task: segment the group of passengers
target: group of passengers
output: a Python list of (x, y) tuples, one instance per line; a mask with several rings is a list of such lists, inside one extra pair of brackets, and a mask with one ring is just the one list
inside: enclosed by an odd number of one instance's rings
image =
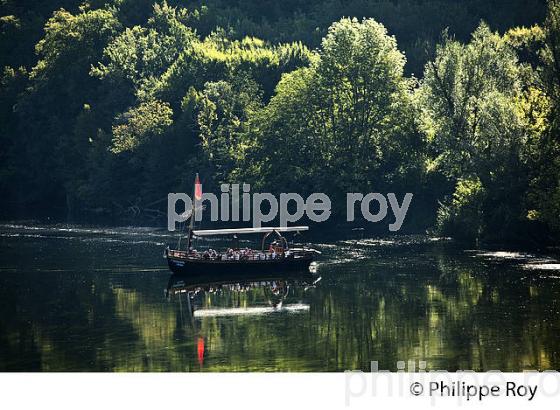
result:
[(247, 260), (265, 260), (276, 259), (285, 254), (276, 247), (271, 245), (268, 252), (258, 251), (248, 248), (236, 249), (230, 248), (224, 253), (220, 253), (213, 249), (209, 249), (199, 253), (196, 249), (191, 251), (191, 255), (197, 257), (201, 257), (206, 260), (228, 260), (232, 261)]

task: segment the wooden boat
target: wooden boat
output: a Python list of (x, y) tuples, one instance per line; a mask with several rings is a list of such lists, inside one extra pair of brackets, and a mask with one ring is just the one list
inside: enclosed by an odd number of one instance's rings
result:
[[(243, 228), (210, 230), (194, 230), (195, 210), (202, 209), (202, 187), (198, 174), (196, 174), (193, 192), (194, 203), (193, 210), (190, 215), (190, 225), (188, 231), (186, 249), (180, 250), (181, 237), (175, 249), (167, 248), (164, 255), (167, 259), (169, 268), (173, 273), (193, 275), (212, 275), (216, 274), (231, 275), (267, 274), (272, 273), (302, 271), (308, 271), (311, 263), (319, 251), (304, 247), (289, 247), (288, 242), (282, 233), (308, 231), (308, 226)], [(193, 248), (193, 239), (204, 237), (229, 236), (247, 235), (248, 234), (262, 234), (263, 236), (260, 250), (240, 249), (236, 246), (229, 248), (224, 252), (218, 252), (212, 249), (200, 252)], [(270, 245), (265, 251), (266, 240), (271, 234), (277, 238)]]
[[(195, 230), (189, 231), (186, 250), (173, 249), (167, 248), (165, 254), (170, 270), (174, 273), (180, 274), (199, 275), (203, 274), (212, 275), (220, 274), (227, 275), (249, 275), (301, 271), (308, 271), (311, 264), (319, 251), (304, 246), (298, 247), (290, 247), (287, 240), (282, 234), (286, 232), (300, 232), (308, 230), (308, 226), (297, 226), (293, 227), (270, 227), (208, 230)], [(248, 234), (263, 234), (261, 250), (232, 248), (219, 252), (210, 249), (200, 253), (191, 246), (193, 238), (216, 236), (237, 236)], [(271, 235), (275, 235), (276, 239), (270, 244), (269, 248), (265, 250), (266, 239)]]

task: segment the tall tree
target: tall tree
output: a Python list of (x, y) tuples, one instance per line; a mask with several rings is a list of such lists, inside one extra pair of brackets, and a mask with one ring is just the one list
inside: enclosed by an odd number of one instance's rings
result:
[[(524, 70), (531, 70), (519, 63), (514, 49), (499, 34), (491, 32), (486, 24), (481, 24), (467, 45), (448, 38), (437, 48), (435, 58), (426, 65), (425, 76), (417, 93), (417, 100), (422, 113), (423, 125), (433, 156), (431, 167), (447, 176), (452, 183), (457, 183), (453, 199), (448, 206), (440, 208), (440, 227), (445, 232), (463, 232), (472, 237), (490, 233), (500, 236), (520, 223), (526, 216), (525, 194), (527, 185), (527, 164), (524, 157), (526, 145), (532, 136), (528, 121), (522, 108), (524, 99)], [(515, 202), (509, 198), (518, 198)]]
[(99, 83), (88, 74), (92, 65), (99, 60), (104, 48), (120, 29), (120, 25), (112, 11), (99, 9), (97, 10), (85, 10), (75, 15), (63, 10), (56, 11), (45, 27), (45, 35), (36, 47), (39, 60), (30, 73), (30, 86), (17, 105), (16, 109), (20, 120), (19, 137), (14, 146), (18, 153), (19, 187), (19, 200), (27, 202), (51, 200), (53, 204), (71, 204), (75, 189), (74, 184), (83, 178), (81, 166), (91, 135), (87, 136), (74, 134), (76, 119), (86, 110), (95, 105)]

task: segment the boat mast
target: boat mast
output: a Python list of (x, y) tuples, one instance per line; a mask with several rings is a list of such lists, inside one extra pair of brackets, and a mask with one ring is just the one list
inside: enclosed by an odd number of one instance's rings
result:
[(192, 238), (192, 234), (194, 227), (195, 214), (196, 210), (197, 200), (197, 184), (200, 184), (199, 175), (197, 172), (196, 175), (193, 187), (192, 206), (190, 221), (187, 238), (187, 254), (190, 250)]

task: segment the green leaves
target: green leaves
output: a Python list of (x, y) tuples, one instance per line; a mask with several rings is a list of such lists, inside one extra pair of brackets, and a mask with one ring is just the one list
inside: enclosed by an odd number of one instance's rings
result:
[[(492, 238), (500, 240), (513, 237), (515, 232), (522, 237), (529, 221), (534, 224), (538, 219), (535, 215), (548, 214), (541, 211), (555, 201), (553, 193), (557, 183), (550, 176), (556, 166), (549, 153), (558, 150), (546, 135), (552, 130), (553, 117), (552, 112), (554, 92), (549, 92), (544, 84), (554, 83), (543, 75), (547, 66), (538, 66), (536, 55), (543, 55), (543, 34), (547, 31), (537, 27), (511, 30), (503, 37), (481, 24), (467, 45), (447, 38), (437, 49), (434, 61), (427, 64), (424, 78), (415, 96), (422, 115), (421, 125), (434, 157), (432, 169), (448, 177), (450, 181), (458, 181), (453, 202), (440, 208), (439, 225), (446, 232), (469, 232), (471, 238)], [(477, 181), (484, 195), (476, 200), (480, 208), (476, 215), (464, 216), (462, 209), (464, 204), (457, 202), (458, 197), (470, 197), (465, 189), (464, 180)], [(549, 192), (542, 196), (536, 192)], [(518, 61), (520, 54), (525, 62)]]
[[(459, 230), (468, 227), (475, 236), (521, 226), (529, 213), (533, 222), (557, 227), (560, 163), (559, 113), (560, 101), (560, 2), (550, 0), (548, 18), (539, 26), (512, 28), (503, 36), (482, 23), (464, 43), (480, 16), (461, 3), (351, 2), (343, 8), (336, 2), (315, 2), (288, 16), (282, 5), (270, 10), (251, 1), (220, 8), (221, 0), (187, 10), (181, 2), (116, 0), (90, 2), (82, 7), (70, 0), (47, 21), (44, 31), (26, 39), (38, 38), (36, 64), (19, 70), (13, 40), (1, 45), (13, 68), (4, 68), (0, 98), (6, 130), (0, 155), (8, 161), (0, 186), (11, 186), (13, 199), (24, 189), (38, 198), (53, 198), (64, 206), (94, 199), (102, 209), (109, 201), (122, 210), (133, 204), (156, 202), (168, 192), (184, 190), (195, 170), (206, 174), (210, 184), (227, 181), (252, 183), (255, 189), (306, 194), (319, 191), (335, 195), (349, 191), (414, 192), (423, 226), (434, 220), (439, 201), (445, 204), (439, 211), (447, 214), (442, 223)], [(0, 26), (1, 39), (21, 38), (34, 16), (20, 14), (15, 2), (10, 1)], [(405, 74), (405, 66), (418, 68), (435, 49), (420, 81)], [(378, 15), (390, 30), (374, 19), (339, 18), (340, 15)], [(476, 198), (485, 201), (476, 215), (465, 211)], [(442, 26), (457, 34), (457, 39), (445, 33), (439, 45), (433, 44)], [(267, 39), (308, 39), (289, 43), (272, 43), (255, 36), (260, 33)], [(491, 26), (503, 31), (509, 23), (509, 17)], [(408, 63), (400, 47), (413, 52)], [(477, 188), (472, 196), (465, 187)]]
[(173, 122), (172, 118), (173, 112), (168, 103), (155, 100), (149, 102), (143, 103), (136, 107), (131, 109), (117, 119), (118, 124), (113, 127), (113, 144), (110, 150), (116, 154), (126, 151), (132, 151), (138, 147), (149, 138), (161, 135)]
[(349, 186), (359, 189), (368, 189), (372, 181), (381, 185), (388, 174), (396, 172), (389, 160), (405, 136), (414, 132), (410, 114), (413, 110), (409, 91), (411, 82), (403, 76), (405, 58), (397, 48), (395, 39), (389, 36), (382, 25), (372, 20), (343, 19), (332, 25), (317, 54), (312, 58), (310, 67), (283, 76), (270, 103), (252, 122), (251, 131), (259, 148), (251, 151), (252, 161), (264, 181), (270, 181), (267, 185), (279, 190), (293, 187), (329, 191), (340, 191)]
[(143, 79), (153, 76), (159, 76), (174, 60), (180, 51), (177, 47), (177, 41), (172, 37), (161, 34), (155, 30), (136, 26), (131, 29), (127, 29), (108, 45), (104, 52), (107, 65), (102, 63), (92, 70), (92, 74), (102, 78), (111, 76), (128, 80), (138, 87)]
[(249, 120), (261, 106), (260, 90), (255, 82), (249, 79), (237, 78), (232, 84), (225, 81), (211, 82), (206, 83), (199, 106), (198, 122), (202, 147), (215, 171), (214, 178), (219, 181), (225, 181), (233, 178), (243, 164), (251, 143), (246, 134)]
[(483, 210), (483, 206), (486, 193), (482, 184), (478, 178), (472, 179), (459, 179), (457, 183), (451, 199), (448, 203), (442, 204), (438, 210), (437, 219), (437, 230), (439, 235), (452, 235), (457, 238), (471, 241), (480, 239), (484, 226)]
[(437, 48), (435, 60), (426, 65), (425, 76), (416, 94), (418, 104), (423, 115), (422, 120), (423, 129), (437, 155), (441, 155), (441, 171), (451, 176), (466, 175), (482, 171), (480, 167), (492, 160), (487, 154), (498, 151), (489, 149), (513, 144), (518, 138), (522, 124), (515, 107), (516, 98), (520, 98), (522, 89), (519, 64), (513, 49), (496, 33), (492, 33), (486, 25), (482, 24), (473, 34), (471, 42), (465, 45), (453, 40), (447, 39)]
[(45, 35), (36, 46), (36, 52), (40, 56), (40, 60), (32, 72), (32, 78), (39, 78), (43, 76), (58, 76), (61, 71), (70, 70), (74, 67), (79, 67), (83, 64), (90, 64), (95, 63), (96, 57), (103, 49), (107, 43), (116, 33), (119, 28), (120, 24), (111, 11), (101, 9), (84, 12), (77, 15), (73, 15), (62, 9), (55, 12), (45, 27)]

